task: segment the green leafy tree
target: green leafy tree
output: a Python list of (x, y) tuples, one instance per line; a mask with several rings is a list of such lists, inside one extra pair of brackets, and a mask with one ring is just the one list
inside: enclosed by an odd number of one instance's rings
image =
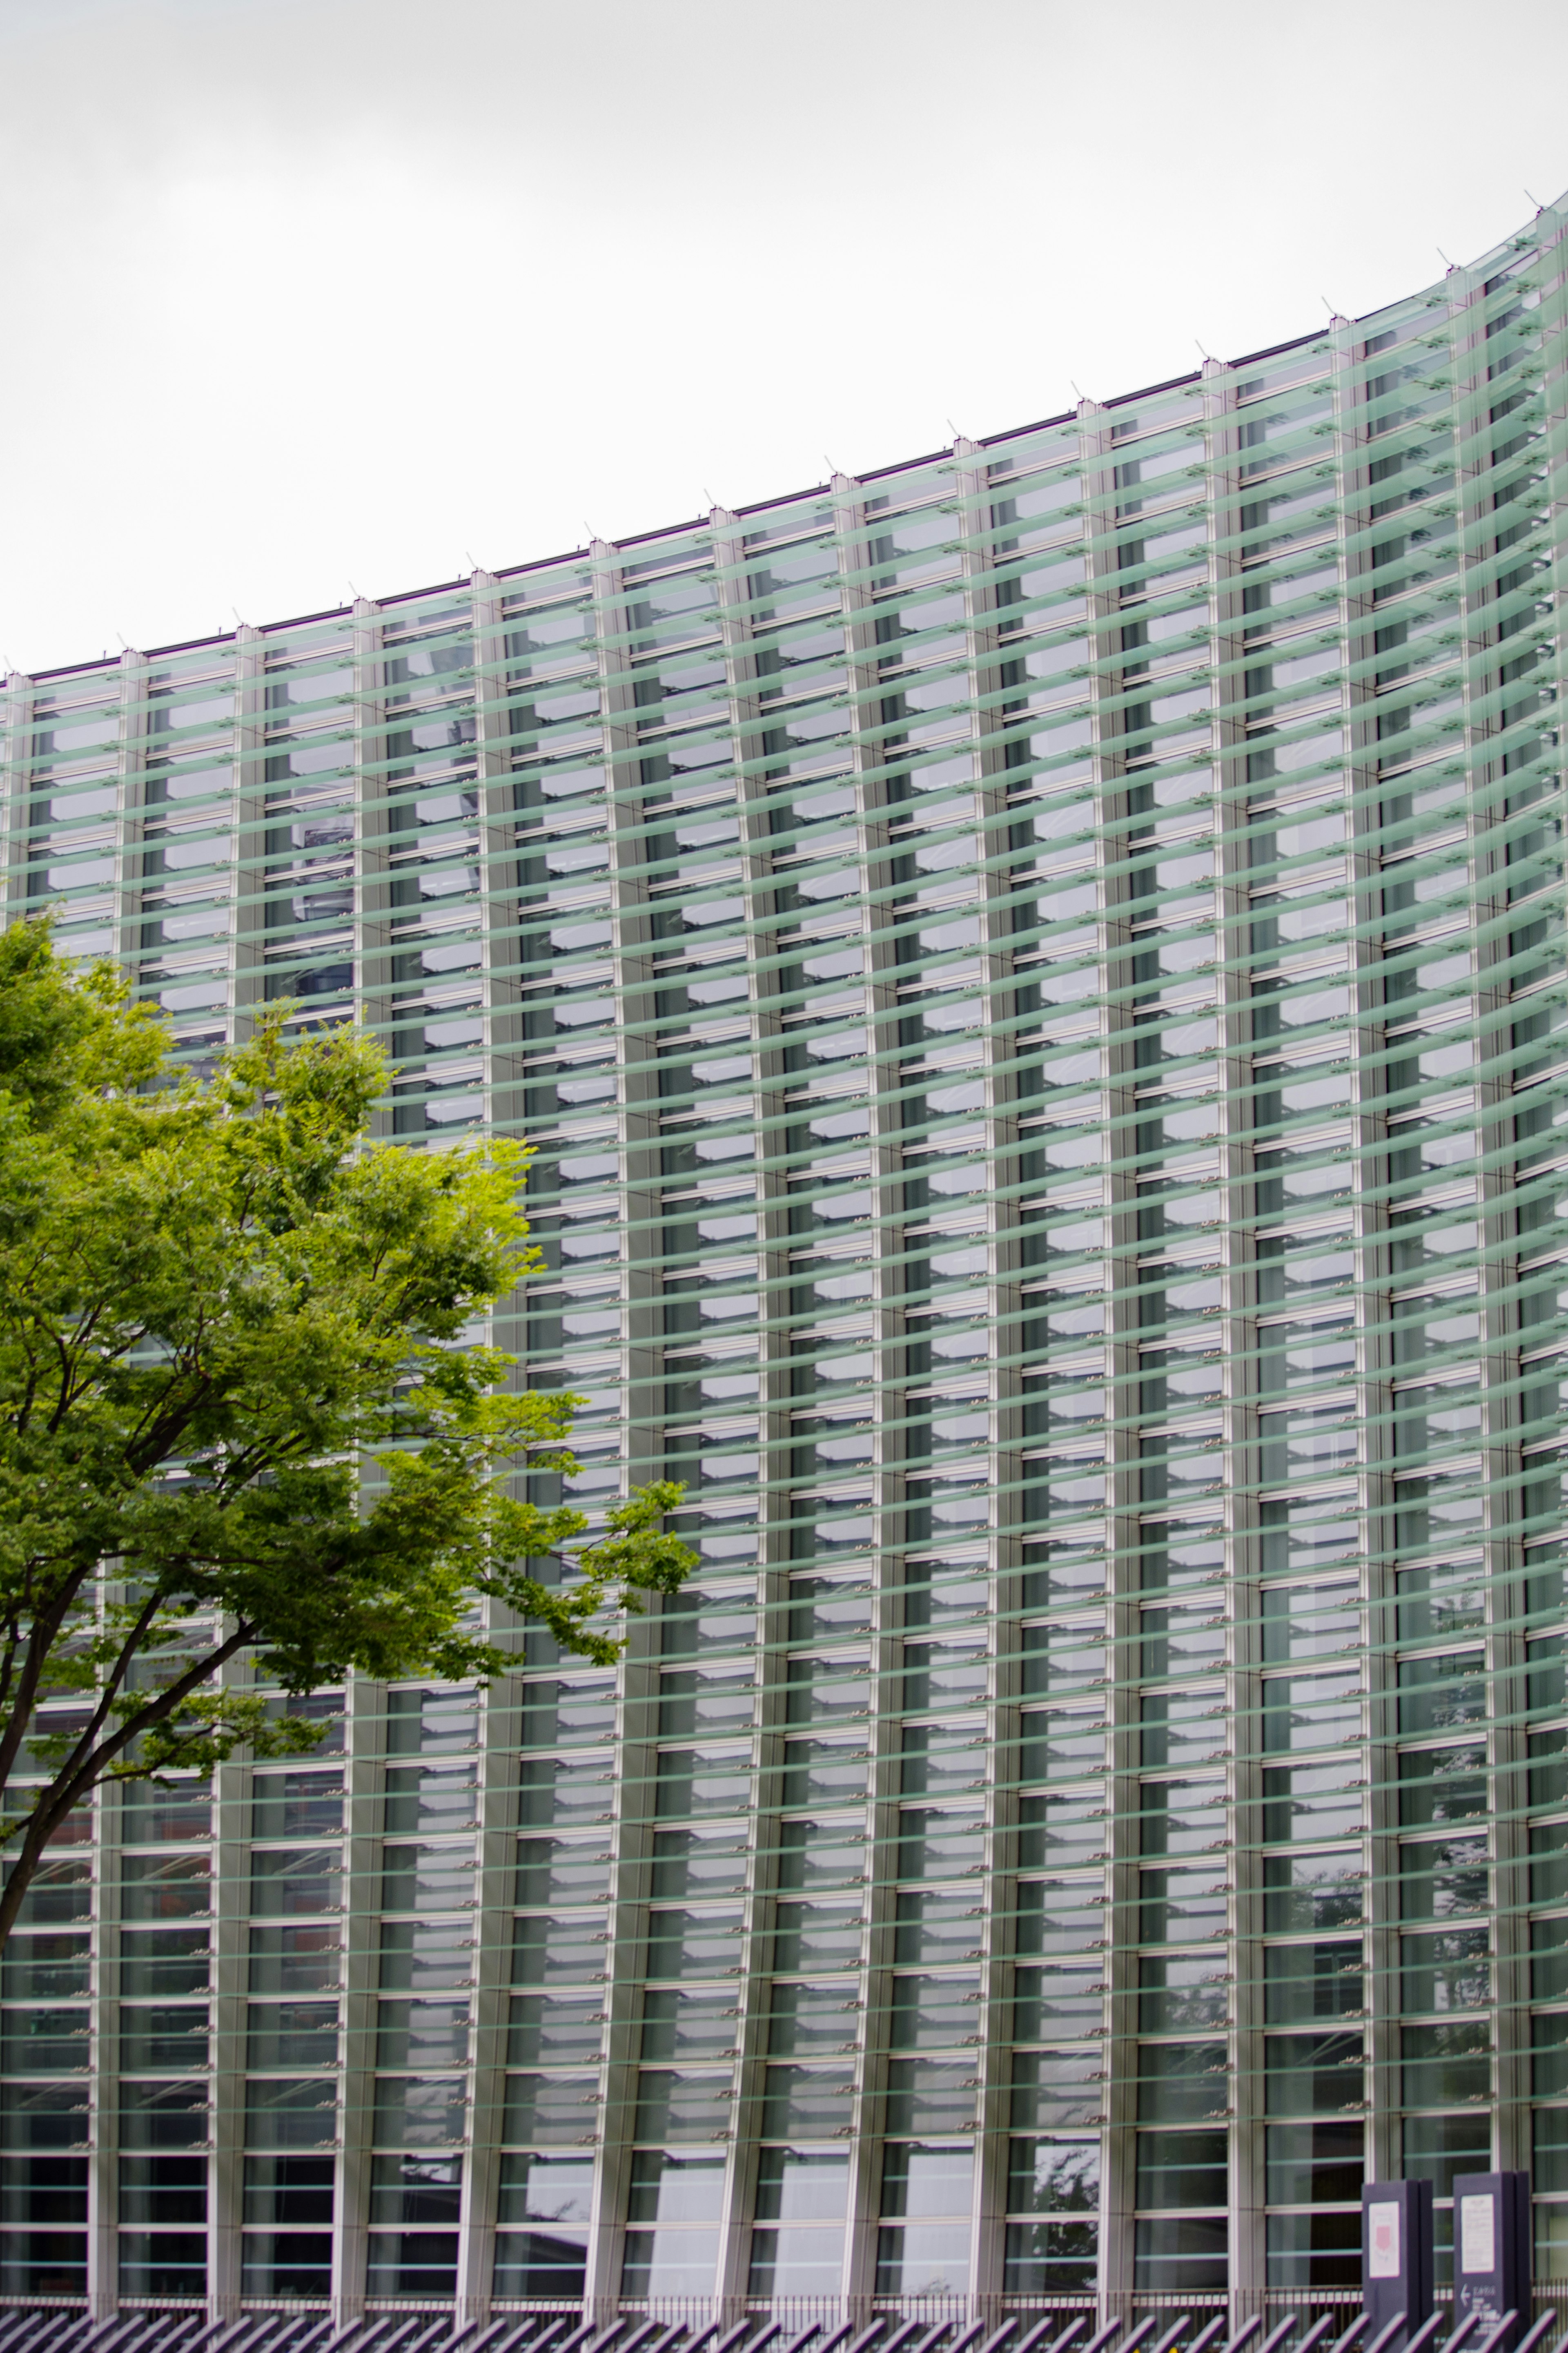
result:
[[(204, 1082), (170, 1071), (164, 1030), (134, 1006), (109, 966), (77, 973), (55, 955), (46, 926), (29, 922), (0, 934), (0, 1776), (12, 1861), (0, 1905), (3, 1944), (51, 1835), (100, 1781), (211, 1767), (243, 1745), (260, 1754), (309, 1747), (314, 1729), (268, 1708), (257, 1679), (301, 1695), (357, 1671), (376, 1678), (491, 1678), (516, 1666), (515, 1655), (470, 1630), (478, 1598), (548, 1628), (563, 1649), (606, 1664), (623, 1647), (617, 1629), (647, 1592), (678, 1588), (696, 1557), (662, 1523), (683, 1491), (664, 1482), (634, 1493), (591, 1543), (584, 1514), (518, 1500), (521, 1469), (576, 1470), (566, 1441), (576, 1398), (509, 1391), (510, 1358), (464, 1337), (471, 1320), (536, 1263), (519, 1204), (527, 1150), (505, 1141), (429, 1154), (366, 1142), (369, 1113), (386, 1080), (378, 1050), (347, 1031), (289, 1043), (270, 1017)], [(40, 1701), (72, 1699), (65, 1730), (40, 1729)], [(529, 1571), (555, 1555), (559, 1582)]]

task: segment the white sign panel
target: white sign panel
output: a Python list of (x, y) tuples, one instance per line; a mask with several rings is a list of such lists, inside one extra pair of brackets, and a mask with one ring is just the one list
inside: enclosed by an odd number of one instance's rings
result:
[(1372, 2203), (1367, 2209), (1368, 2243), (1368, 2275), (1373, 2279), (1398, 2278), (1401, 2270), (1400, 2205), (1395, 2201)]
[(1495, 2200), (1491, 2193), (1468, 2194), (1460, 2200), (1460, 2270), (1466, 2274), (1491, 2274), (1496, 2268)]

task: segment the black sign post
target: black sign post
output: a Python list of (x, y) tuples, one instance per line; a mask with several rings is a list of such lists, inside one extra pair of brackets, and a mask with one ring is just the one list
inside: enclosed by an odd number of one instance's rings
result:
[(1510, 2311), (1521, 2316), (1499, 2352), (1510, 2353), (1522, 2328), (1528, 2325), (1531, 2278), (1530, 2175), (1523, 2171), (1455, 2175), (1454, 2185), (1455, 2325), (1473, 2312), (1479, 2322), (1476, 2344)]
[(1401, 2353), (1409, 2335), (1431, 2316), (1434, 2302), (1433, 2188), (1429, 2181), (1412, 2180), (1364, 2185), (1363, 2195), (1363, 2303), (1367, 2316), (1365, 2340), (1369, 2345), (1387, 2325), (1404, 2316), (1407, 2327), (1391, 2342), (1386, 2353)]

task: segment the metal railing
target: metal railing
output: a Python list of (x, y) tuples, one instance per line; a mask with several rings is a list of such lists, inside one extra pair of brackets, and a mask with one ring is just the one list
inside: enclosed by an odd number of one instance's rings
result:
[[(582, 2306), (461, 2322), (447, 2312), (384, 2312), (337, 2324), (320, 2313), (268, 2310), (215, 2322), (192, 2308), (129, 2311), (101, 2321), (55, 2307), (0, 2315), (0, 2353), (1501, 2353), (1524, 2316), (1510, 2310), (1483, 2336), (1472, 2313), (1436, 2343), (1450, 2316), (1441, 2311), (1410, 2332), (1402, 2315), (1369, 2337), (1367, 2313), (1360, 2310), (1334, 2335), (1343, 2308), (1308, 2320), (1292, 2309), (1265, 2332), (1266, 2315), (1255, 2313), (1237, 2328), (1225, 2310), (1206, 2314), (1189, 2306), (1173, 2316), (1112, 2316), (1092, 2328), (1093, 2310), (1013, 2313), (999, 2320), (879, 2313), (868, 2319), (816, 2317), (797, 2327), (780, 2316), (752, 2314), (733, 2322), (626, 2312), (611, 2319), (584, 2318)], [(1558, 2314), (1552, 2306), (1526, 2326), (1509, 2353), (1568, 2353), (1568, 2334), (1551, 2346)]]

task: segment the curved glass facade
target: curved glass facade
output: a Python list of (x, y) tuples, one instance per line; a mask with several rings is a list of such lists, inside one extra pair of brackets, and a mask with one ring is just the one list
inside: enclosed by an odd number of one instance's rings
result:
[(358, 1686), (311, 1704), (331, 1724), (319, 1756), (99, 1807), (47, 1868), (0, 1974), (0, 2294), (28, 2301), (577, 2303), (994, 2312), (1054, 2297), (1283, 2305), (1356, 2291), (1362, 2175), (1431, 2177), (1446, 2249), (1455, 2169), (1533, 2168), (1538, 2275), (1568, 2274), (1568, 1813), (1563, 1405), (1568, 1397), (1568, 1011), (1561, 724), (1568, 211), (1552, 207), (1482, 261), (1366, 320), (1016, 433), (630, 543), (189, 647), (7, 682), (5, 785), (12, 916), (52, 905), (62, 945), (120, 956), (198, 1060), (268, 999), (372, 1027), (393, 1059), (383, 1130), (428, 1150), (488, 1123), (536, 1145), (529, 1193), (552, 1271), (495, 1322), (535, 1384), (584, 1391), (578, 1494), (590, 1509), (648, 1476), (681, 1477), (702, 1570), (608, 1673), (524, 1646), (521, 1679), (491, 1693)]

